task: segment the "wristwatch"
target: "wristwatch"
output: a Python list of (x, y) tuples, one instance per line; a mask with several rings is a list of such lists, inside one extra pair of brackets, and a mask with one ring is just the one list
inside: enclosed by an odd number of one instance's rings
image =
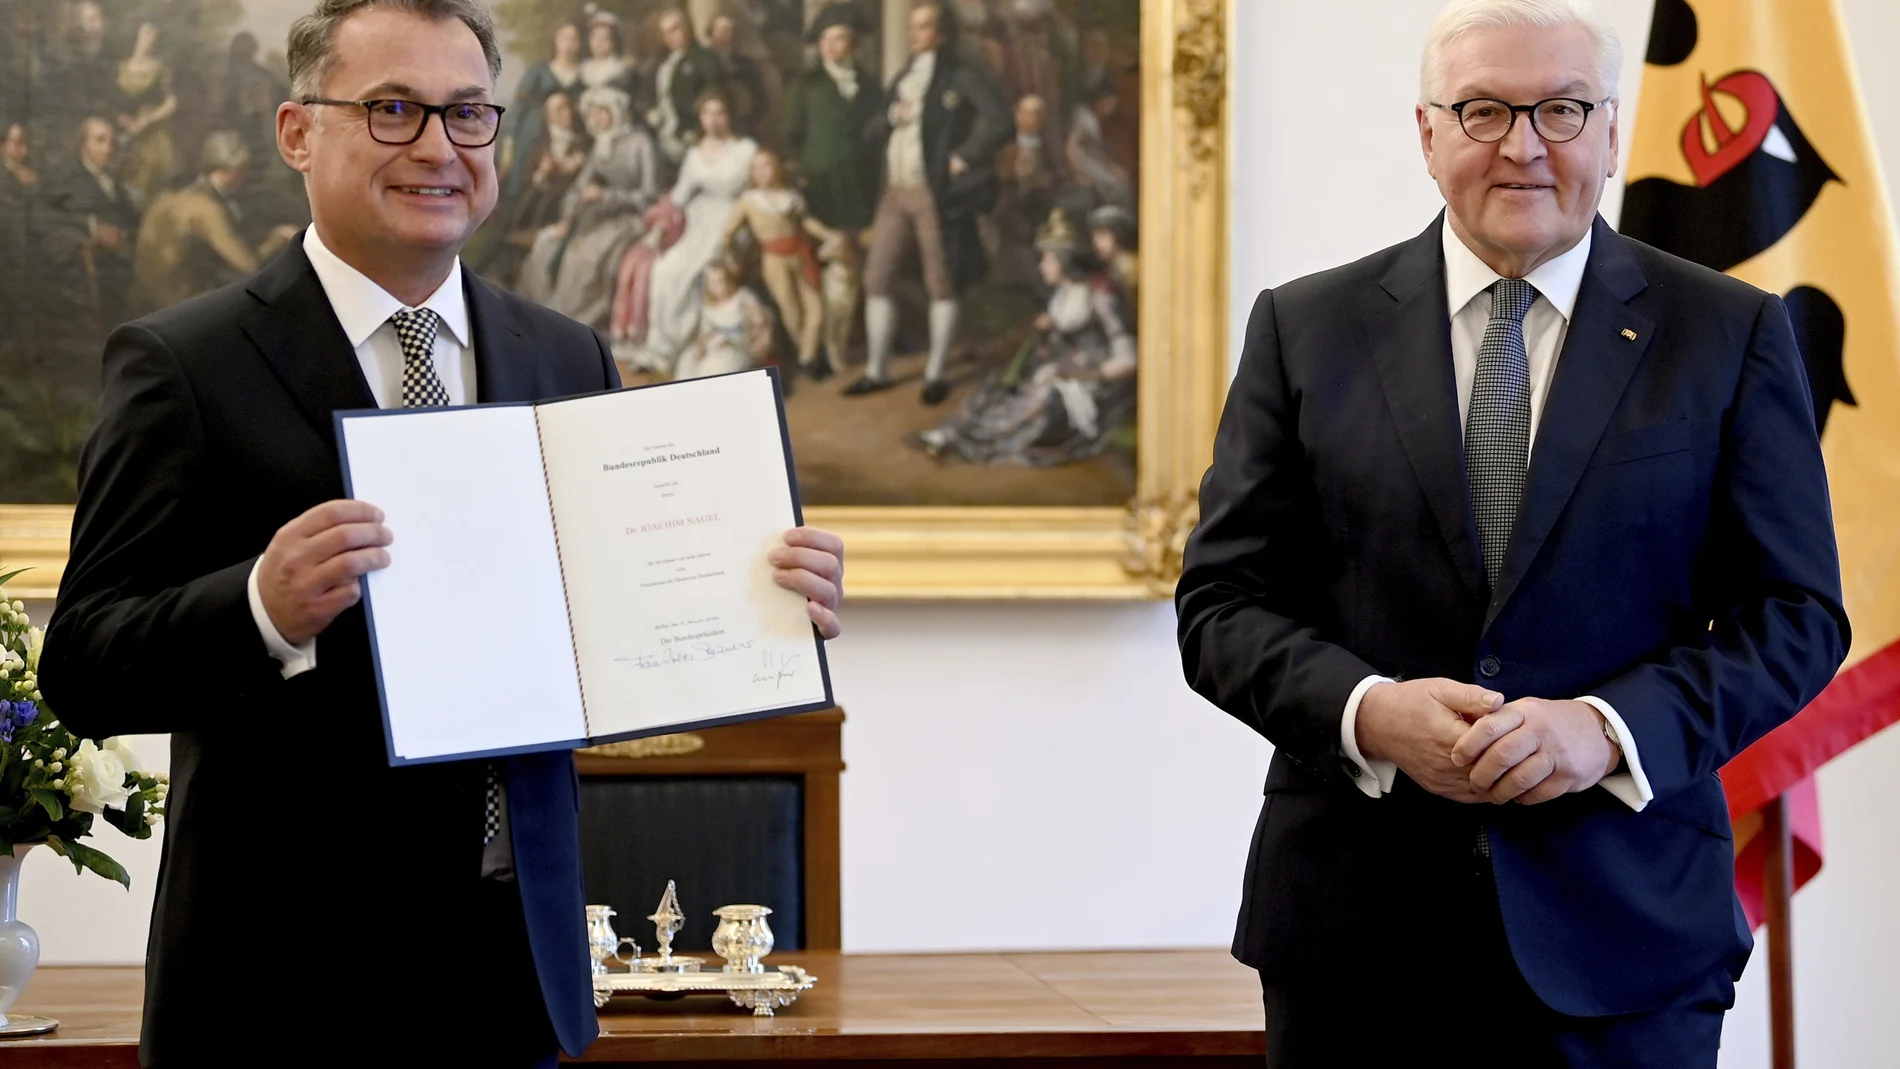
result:
[(1616, 774), (1624, 770), (1626, 762), (1626, 758), (1622, 748), (1621, 742), (1609, 720), (1599, 711), (1602, 732), (1612, 747), (1617, 759), (1609, 774)]

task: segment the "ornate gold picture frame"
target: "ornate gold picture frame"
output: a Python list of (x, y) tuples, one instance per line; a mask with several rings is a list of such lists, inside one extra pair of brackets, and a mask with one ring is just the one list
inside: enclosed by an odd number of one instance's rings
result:
[[(849, 597), (856, 599), (1143, 599), (1168, 597), (1179, 572), (1182, 546), (1197, 517), (1197, 485), (1211, 457), (1212, 441), (1228, 376), (1229, 52), (1234, 0), (1142, 0), (1139, 375), (1136, 497), (1121, 507), (811, 507), (806, 520), (842, 533), (849, 548)], [(52, 598), (64, 569), (72, 519), (70, 506), (0, 504), (0, 572), (31, 568), (8, 586), (14, 597)]]

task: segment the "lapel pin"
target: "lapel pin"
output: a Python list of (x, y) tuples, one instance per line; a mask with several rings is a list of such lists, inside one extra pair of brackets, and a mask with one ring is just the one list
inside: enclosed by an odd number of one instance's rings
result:
[(1626, 340), (1634, 342), (1638, 336), (1634, 330), (1625, 327), (1620, 333)]

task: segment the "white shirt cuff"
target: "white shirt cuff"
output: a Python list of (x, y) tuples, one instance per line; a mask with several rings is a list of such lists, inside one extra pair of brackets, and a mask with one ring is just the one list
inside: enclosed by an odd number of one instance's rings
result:
[(1371, 675), (1361, 680), (1349, 695), (1343, 713), (1341, 727), (1341, 743), (1343, 752), (1358, 770), (1354, 775), (1354, 783), (1369, 797), (1378, 798), (1391, 791), (1396, 778), (1397, 768), (1395, 761), (1370, 761), (1361, 753), (1356, 741), (1356, 717), (1365, 694), (1375, 685), (1394, 681), (1387, 677)]
[(1579, 700), (1592, 706), (1605, 718), (1616, 738), (1623, 755), (1626, 772), (1606, 776), (1598, 785), (1639, 813), (1655, 796), (1643, 771), (1634, 737), (1627, 725), (1609, 703), (1594, 696), (1581, 696)]
[(252, 617), (270, 655), (279, 662), (282, 678), (288, 679), (316, 667), (316, 641), (314, 637), (299, 645), (292, 645), (283, 637), (269, 617), (261, 598), (256, 565), (254, 565), (247, 580), (247, 596)]

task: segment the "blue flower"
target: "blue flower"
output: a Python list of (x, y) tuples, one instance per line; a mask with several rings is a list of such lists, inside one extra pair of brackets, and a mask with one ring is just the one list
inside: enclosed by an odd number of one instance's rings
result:
[(38, 715), (39, 710), (37, 704), (30, 700), (12, 702), (0, 701), (0, 743), (11, 743), (17, 730), (32, 724)]

